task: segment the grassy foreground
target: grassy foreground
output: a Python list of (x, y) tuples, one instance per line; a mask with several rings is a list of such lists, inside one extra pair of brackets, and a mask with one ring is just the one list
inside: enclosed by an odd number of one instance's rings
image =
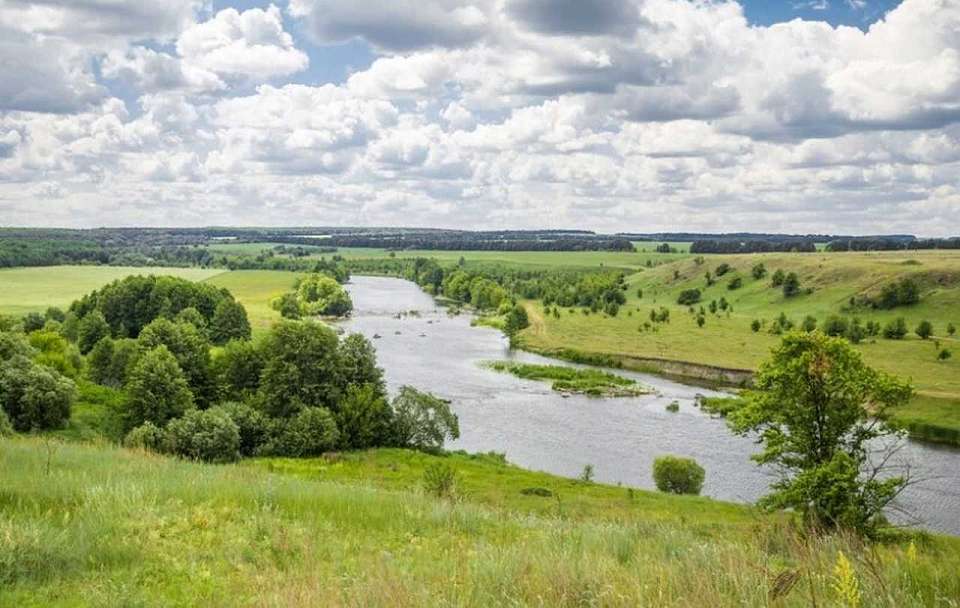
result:
[[(444, 457), (462, 476), (462, 500), (437, 499), (416, 488), (422, 469), (436, 457), (389, 451), (351, 455), (339, 461), (275, 461), (233, 466), (202, 465), (104, 446), (48, 443), (41, 439), (0, 440), (0, 605), (23, 606), (640, 606), (811, 606), (955, 606), (960, 593), (960, 544), (953, 538), (922, 536), (891, 544), (863, 547), (842, 538), (803, 540), (780, 518), (761, 517), (747, 508), (700, 499), (675, 498), (618, 488), (582, 484), (518, 470), (490, 458)], [(571, 513), (557, 513), (554, 498), (519, 494), (528, 485), (556, 488)]]

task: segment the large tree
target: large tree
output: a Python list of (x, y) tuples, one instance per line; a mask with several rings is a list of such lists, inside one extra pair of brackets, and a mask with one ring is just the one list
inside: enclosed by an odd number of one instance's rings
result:
[(15, 429), (22, 432), (60, 428), (66, 423), (70, 416), (71, 406), (76, 397), (76, 388), (73, 382), (53, 369), (40, 365), (21, 355), (16, 355), (0, 364), (0, 404)]
[(888, 410), (906, 403), (913, 391), (908, 384), (865, 365), (859, 353), (845, 340), (816, 332), (787, 334), (768, 360), (760, 368), (754, 388), (746, 396), (744, 405), (731, 414), (728, 419), (734, 431), (747, 436), (757, 434), (764, 449), (753, 457), (759, 463), (770, 466), (780, 473), (780, 479), (773, 484), (771, 493), (761, 499), (762, 506), (776, 509), (791, 508), (801, 513), (813, 525), (826, 528), (843, 527), (870, 534), (883, 520), (883, 511), (907, 485), (905, 476), (889, 476), (886, 470), (887, 458), (875, 453), (882, 444), (891, 450), (895, 433), (883, 420)]
[(148, 422), (162, 427), (170, 420), (180, 416), (193, 407), (193, 397), (185, 377), (174, 356), (165, 345), (160, 345), (142, 355), (131, 371), (126, 386), (127, 399), (124, 411), (124, 420), (127, 430)]
[(322, 407), (334, 408), (342, 393), (342, 388), (337, 367), (338, 342), (336, 334), (328, 326), (310, 321), (282, 321), (274, 326), (263, 342), (262, 351), (265, 363), (260, 379), (259, 391), (265, 413), (274, 417), (292, 417), (305, 407)]

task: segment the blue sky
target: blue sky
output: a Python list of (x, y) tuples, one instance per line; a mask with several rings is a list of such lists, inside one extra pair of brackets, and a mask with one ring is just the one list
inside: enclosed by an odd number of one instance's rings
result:
[(397, 225), (482, 228), (585, 228), (603, 231), (734, 231), (953, 234), (960, 223), (960, 4), (957, 0), (790, 0), (786, 2), (656, 0), (277, 0), (273, 3), (250, 0), (4, 0), (0, 5), (0, 225)]

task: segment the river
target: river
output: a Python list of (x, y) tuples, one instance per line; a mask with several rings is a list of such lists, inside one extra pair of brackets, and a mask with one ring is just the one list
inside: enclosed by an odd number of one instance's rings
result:
[[(617, 370), (621, 374), (638, 380), (656, 390), (656, 394), (631, 398), (600, 399), (576, 395), (568, 396), (552, 391), (548, 383), (524, 380), (479, 366), (481, 361), (511, 359), (525, 362), (567, 364), (521, 351), (511, 351), (504, 337), (494, 329), (471, 326), (471, 314), (452, 316), (413, 283), (399, 279), (357, 276), (347, 285), (355, 306), (353, 316), (340, 324), (348, 332), (358, 332), (373, 340), (391, 392), (406, 383), (450, 400), (460, 420), (461, 437), (447, 446), (472, 452), (503, 451), (512, 464), (576, 478), (587, 464), (593, 465), (596, 481), (654, 490), (652, 463), (658, 455), (671, 454), (695, 458), (707, 472), (702, 494), (727, 501), (752, 502), (763, 494), (774, 477), (748, 458), (759, 448), (752, 440), (730, 434), (724, 421), (705, 414), (694, 405), (697, 394), (716, 395), (720, 393), (651, 375)], [(960, 536), (960, 450), (907, 441), (897, 456), (899, 464), (910, 464), (913, 477), (921, 480), (902, 494), (894, 520)], [(665, 410), (670, 402), (679, 401), (680, 409), (675, 414)]]

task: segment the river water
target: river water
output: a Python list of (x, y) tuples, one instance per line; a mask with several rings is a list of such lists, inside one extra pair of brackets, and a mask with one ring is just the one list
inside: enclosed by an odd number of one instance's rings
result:
[[(521, 351), (511, 351), (499, 330), (470, 326), (471, 315), (452, 316), (412, 282), (392, 278), (354, 277), (347, 287), (355, 305), (353, 316), (341, 324), (347, 332), (359, 332), (373, 340), (391, 392), (406, 383), (450, 400), (460, 420), (461, 438), (447, 446), (472, 452), (503, 451), (512, 464), (574, 478), (590, 463), (598, 481), (654, 490), (652, 463), (657, 456), (671, 454), (694, 458), (707, 472), (702, 494), (727, 501), (753, 502), (765, 492), (774, 475), (760, 468), (748, 457), (758, 449), (752, 440), (730, 434), (723, 421), (702, 413), (694, 404), (697, 394), (716, 395), (720, 393), (655, 376), (618, 370), (620, 374), (636, 379), (656, 390), (656, 394), (638, 397), (601, 399), (577, 395), (568, 396), (552, 391), (548, 383), (524, 380), (480, 366), (482, 361), (510, 359), (525, 362), (567, 364)], [(960, 536), (960, 451), (907, 441), (895, 459), (900, 465), (910, 465), (912, 477), (922, 479), (903, 494), (892, 519)], [(681, 406), (675, 414), (664, 409), (674, 400)]]

